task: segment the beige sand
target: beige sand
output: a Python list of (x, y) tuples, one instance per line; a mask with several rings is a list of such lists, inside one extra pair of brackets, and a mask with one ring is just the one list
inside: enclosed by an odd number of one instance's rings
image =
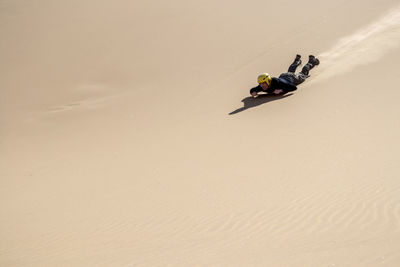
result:
[[(0, 109), (0, 266), (400, 266), (400, 239), (399, 124), (400, 10), (397, 0), (365, 1), (257, 1), (155, 1), (57, 1), (43, 0), (37, 1), (0, 1)], [(294, 93), (284, 97), (249, 99), (248, 92), (260, 72), (269, 72), (275, 76), (286, 70), (297, 52), (306, 59), (311, 52), (321, 57), (322, 64), (311, 71), (311, 78)]]

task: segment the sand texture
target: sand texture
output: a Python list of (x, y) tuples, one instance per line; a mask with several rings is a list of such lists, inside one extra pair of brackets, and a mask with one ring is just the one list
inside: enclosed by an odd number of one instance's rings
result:
[[(0, 266), (271, 266), (275, 267), (312, 266), (400, 266), (400, 118), (400, 8), (398, 0), (338, 1), (245, 1), (177, 0), (167, 1), (89, 0), (49, 1), (0, 0)], [(304, 66), (310, 53), (318, 56), (322, 63), (311, 71), (311, 77), (294, 92), (282, 96), (249, 98), (249, 88), (256, 86), (257, 75), (266, 71), (275, 77), (286, 70), (297, 53), (302, 55)]]

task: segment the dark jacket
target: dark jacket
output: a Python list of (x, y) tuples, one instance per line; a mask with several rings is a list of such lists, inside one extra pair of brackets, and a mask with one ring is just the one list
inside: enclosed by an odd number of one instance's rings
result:
[(254, 92), (265, 92), (269, 94), (271, 94), (275, 91), (273, 90), (279, 89), (283, 90), (283, 94), (285, 94), (285, 93), (297, 90), (297, 87), (293, 84), (284, 79), (273, 77), (270, 85), (268, 89), (264, 91), (260, 85), (257, 86), (249, 90), (251, 95)]

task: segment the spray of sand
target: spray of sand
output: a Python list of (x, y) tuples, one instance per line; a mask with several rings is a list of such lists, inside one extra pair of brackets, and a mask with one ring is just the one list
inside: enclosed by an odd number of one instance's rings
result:
[(319, 75), (312, 81), (317, 82), (323, 81), (334, 76), (342, 74), (351, 70), (360, 65), (375, 62), (385, 54), (399, 45), (400, 45), (400, 5), (390, 11), (383, 17), (350, 36), (346, 37), (342, 39), (328, 51), (322, 53), (319, 57), (322, 63), (319, 70)]

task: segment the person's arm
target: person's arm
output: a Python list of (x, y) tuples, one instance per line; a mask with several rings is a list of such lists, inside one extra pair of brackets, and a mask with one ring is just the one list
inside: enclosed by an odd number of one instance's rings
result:
[(273, 94), (280, 94), (284, 91), (281, 89), (275, 89), (273, 92)]
[(254, 97), (255, 97), (259, 94), (257, 93), (263, 90), (262, 89), (261, 86), (256, 86), (258, 87), (255, 87), (251, 89), (250, 90), (250, 94)]

